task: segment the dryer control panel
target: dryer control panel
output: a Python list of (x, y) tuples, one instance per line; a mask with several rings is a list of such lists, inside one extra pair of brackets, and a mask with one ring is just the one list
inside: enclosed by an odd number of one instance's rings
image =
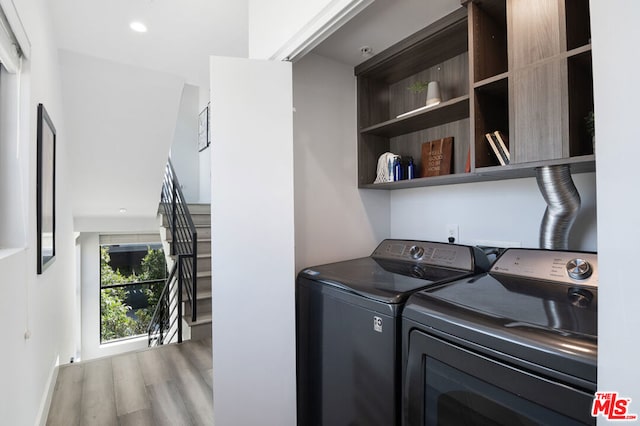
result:
[(405, 261), (417, 264), (438, 266), (457, 269), (470, 270), (474, 270), (474, 262), (472, 249), (467, 246), (452, 244), (434, 242), (407, 240), (384, 240), (375, 250), (372, 254), (373, 258), (401, 261)]
[(507, 249), (497, 260), (492, 267), (490, 272), (529, 278), (559, 282), (574, 285), (598, 286), (597, 253), (527, 249)]

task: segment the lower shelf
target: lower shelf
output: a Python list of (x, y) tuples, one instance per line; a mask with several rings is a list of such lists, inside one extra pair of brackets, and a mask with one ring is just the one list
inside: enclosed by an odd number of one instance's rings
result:
[(504, 166), (498, 166), (478, 168), (473, 172), (454, 174), (384, 183), (370, 184), (360, 184), (359, 188), (366, 189), (390, 190), (434, 186), (448, 185), (466, 183), (534, 177), (536, 168), (546, 166), (550, 166), (566, 164), (570, 165), (572, 173), (585, 173), (594, 172), (596, 168), (595, 155), (584, 156), (519, 164), (512, 164)]

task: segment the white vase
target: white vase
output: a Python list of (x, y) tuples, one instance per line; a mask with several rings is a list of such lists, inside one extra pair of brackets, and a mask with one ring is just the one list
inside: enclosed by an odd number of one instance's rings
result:
[(441, 97), (439, 87), (439, 83), (436, 81), (432, 81), (428, 83), (427, 90), (427, 95), (426, 106), (428, 107), (438, 105), (441, 101)]

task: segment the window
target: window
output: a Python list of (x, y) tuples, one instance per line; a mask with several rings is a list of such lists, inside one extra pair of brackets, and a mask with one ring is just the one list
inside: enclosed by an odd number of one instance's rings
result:
[[(29, 42), (13, 2), (1, 0), (0, 5), (0, 158), (0, 248), (19, 248), (27, 245), (28, 204), (24, 196), (24, 182), (28, 181), (29, 152), (30, 141), (19, 139), (20, 120), (28, 121), (28, 116), (23, 114), (22, 102), (28, 99), (28, 90), (21, 89), (21, 58), (28, 58), (30, 50)], [(28, 82), (23, 82), (24, 86), (28, 88)]]
[(104, 244), (100, 246), (101, 265), (100, 272), (100, 339), (102, 343), (146, 334), (148, 325), (153, 316), (158, 301), (164, 286), (166, 275), (166, 264), (162, 245), (158, 243), (152, 243), (146, 244), (137, 243), (133, 244)]

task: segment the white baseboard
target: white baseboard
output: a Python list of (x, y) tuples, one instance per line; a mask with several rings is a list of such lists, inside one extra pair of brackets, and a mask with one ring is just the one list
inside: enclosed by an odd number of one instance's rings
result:
[(53, 395), (57, 379), (59, 368), (59, 355), (56, 359), (51, 371), (46, 387), (46, 391), (43, 395), (43, 398), (40, 404), (38, 415), (35, 422), (35, 425), (40, 426), (45, 426), (47, 419)]

